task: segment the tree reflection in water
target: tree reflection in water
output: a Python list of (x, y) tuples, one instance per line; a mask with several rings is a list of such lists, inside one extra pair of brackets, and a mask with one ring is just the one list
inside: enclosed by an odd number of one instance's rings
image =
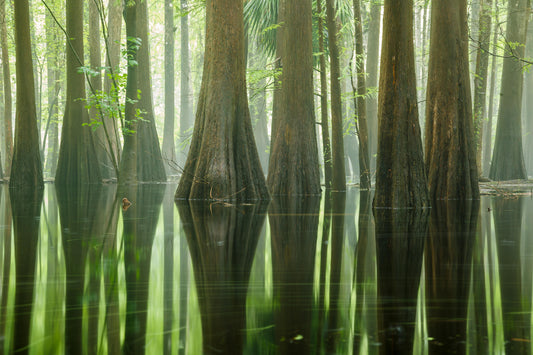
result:
[[(408, 210), (375, 210), (375, 223), (370, 205), (371, 195), (361, 192), (325, 196), (323, 215), (319, 214), (319, 198), (276, 198), (270, 203), (269, 224), (265, 224), (265, 206), (194, 202), (179, 207), (180, 219), (176, 218), (172, 186), (165, 204), (161, 205), (165, 184), (129, 186), (116, 194), (116, 186), (57, 189), (58, 209), (52, 184), (43, 196), (36, 192), (21, 194), (3, 188), (0, 203), (0, 227), (5, 234), (0, 241), (1, 273), (0, 352), (61, 353), (162, 353), (296, 354), (459, 353), (531, 353), (531, 291), (533, 280), (529, 271), (533, 261), (531, 236), (532, 200), (528, 198), (483, 197), (481, 214), (477, 202), (437, 202), (431, 209), (418, 214)], [(132, 203), (126, 211), (122, 211), (120, 201), (126, 196)]]
[(425, 209), (375, 209), (374, 214), (376, 226), (377, 275), (379, 339), (381, 344), (380, 353), (385, 354), (410, 354), (413, 350), (417, 304), (417, 295), (419, 289), (423, 258), (424, 248), (427, 236), (429, 211)]
[(233, 205), (225, 203), (185, 202), (179, 201), (178, 208), (187, 239), (193, 267), (202, 322), (203, 350), (204, 354), (242, 354), (246, 325), (246, 299), (250, 274), (260, 231), (264, 223), (266, 205)]

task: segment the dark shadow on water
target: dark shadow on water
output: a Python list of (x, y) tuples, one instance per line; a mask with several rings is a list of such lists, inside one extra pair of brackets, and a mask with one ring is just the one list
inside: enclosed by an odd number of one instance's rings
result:
[(426, 297), (427, 329), (429, 339), (429, 353), (434, 354), (454, 353), (463, 354), (467, 352), (467, 326), (468, 302), (472, 269), (472, 255), (479, 213), (479, 201), (436, 201), (432, 207), (429, 237), (425, 251)]
[(34, 291), (34, 284), (37, 249), (39, 238), (40, 213), (44, 190), (42, 189), (9, 189), (13, 218), (15, 261), (16, 275), (15, 298), (14, 321), (14, 342), (13, 347), (14, 351), (20, 354), (25, 354), (29, 352), (29, 340)]
[(274, 293), (277, 306), (274, 310), (275, 334), (278, 354), (308, 354), (313, 352), (312, 345), (314, 334), (311, 329), (314, 302), (313, 283), (320, 201), (320, 197), (295, 197), (289, 198), (280, 196), (272, 200), (269, 210), (269, 219), (271, 233)]
[(152, 248), (166, 185), (154, 184), (139, 184), (119, 187), (120, 199), (127, 198), (132, 204), (122, 212), (124, 226), (123, 231), (124, 255), (127, 300), (126, 307), (125, 337), (122, 349), (123, 354), (144, 354), (146, 345), (146, 333), (148, 310), (148, 301)]
[[(78, 187), (56, 186), (56, 191), (59, 208), (66, 272), (65, 337), (65, 353), (97, 353), (98, 337), (98, 322), (100, 295), (101, 259), (106, 239), (116, 237), (108, 234), (112, 225), (116, 224), (117, 212), (116, 204), (112, 204), (115, 197), (115, 187), (111, 185), (85, 185)], [(83, 317), (84, 303), (88, 314), (88, 324), (86, 332), (87, 348), (84, 352), (83, 337)], [(87, 291), (84, 290), (87, 282)]]
[(378, 314), (380, 354), (410, 354), (413, 350), (418, 291), (420, 283), (424, 249), (427, 240), (429, 209), (374, 209), (375, 224), (377, 264)]
[(241, 354), (243, 349), (246, 325), (246, 299), (251, 268), (254, 258), (259, 235), (265, 219), (266, 205), (231, 205), (224, 203), (210, 203), (191, 201), (177, 202), (179, 212), (187, 239), (193, 267), (201, 316), (204, 354)]

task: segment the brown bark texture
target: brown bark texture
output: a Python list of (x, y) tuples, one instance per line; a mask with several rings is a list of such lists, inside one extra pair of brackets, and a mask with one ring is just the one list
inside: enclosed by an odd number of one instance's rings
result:
[(486, 120), (486, 104), (488, 75), (489, 53), (491, 34), (491, 22), (492, 0), (483, 0), (481, 6), (481, 11), (479, 19), (479, 35), (477, 44), (476, 63), (476, 70), (474, 78), (474, 101), (473, 106), (474, 128), (474, 133), (476, 148), (476, 161), (479, 176), (483, 175), (481, 166), (482, 160), (483, 124)]
[(426, 174), (425, 174), (418, 116), (413, 40), (413, 1), (385, 0), (384, 22), (381, 62), (379, 103), (378, 116), (379, 121), (378, 134), (378, 152), (376, 172), (376, 191), (374, 199), (374, 207), (413, 208), (427, 207), (429, 203)]
[(523, 86), (523, 64), (519, 59), (524, 57), (529, 9), (529, 0), (524, 0), (508, 1), (508, 15), (505, 38), (506, 42), (505, 55), (509, 57), (504, 58), (502, 73), (499, 111), (494, 148), (489, 176), (490, 179), (500, 181), (527, 178), (522, 143), (521, 107)]
[(86, 83), (84, 75), (78, 72), (78, 68), (84, 65), (83, 26), (83, 0), (66, 0), (66, 30), (67, 34), (66, 55), (67, 79), (66, 104), (61, 137), (60, 149), (55, 182), (59, 185), (80, 185), (90, 183), (97, 183), (101, 181), (101, 175), (96, 154), (91, 129), (82, 125), (89, 123), (88, 111), (85, 106), (86, 92), (85, 87)]
[(342, 191), (346, 190), (346, 175), (344, 159), (343, 129), (342, 105), (341, 101), (340, 74), (339, 51), (337, 43), (338, 30), (337, 26), (335, 10), (333, 0), (326, 0), (327, 27), (329, 35), (328, 39), (330, 58), (331, 98), (332, 141), (331, 139), (332, 159), (332, 165), (333, 169), (332, 176), (332, 190), (337, 191)]
[(468, 56), (468, 39), (466, 9), (466, 0), (435, 0), (432, 5), (432, 23), (426, 106), (426, 127), (425, 142), (426, 166), (430, 195), (432, 199), (479, 199), (479, 193), (473, 129)]
[(33, 68), (31, 52), (30, 26), (29, 5), (27, 0), (15, 1), (14, 8), (15, 24), (16, 62), (16, 74), (17, 78), (15, 136), (14, 148), (10, 179), (10, 188), (32, 188), (43, 187), (43, 176), (39, 145), (39, 136), (37, 126)]
[(320, 194), (320, 182), (315, 123), (313, 90), (312, 63), (312, 25), (311, 21), (312, 13), (311, 2), (306, 0), (290, 1), (285, 2), (283, 18), (285, 18), (283, 35), (281, 41), (283, 55), (281, 61), (282, 68), (281, 89), (279, 98), (278, 125), (273, 143), (267, 182), (271, 193), (275, 195), (309, 195)]
[(243, 2), (238, 0), (207, 0), (206, 5), (206, 46), (202, 82), (193, 136), (186, 164), (175, 195), (176, 199), (201, 199), (248, 200), (267, 199), (269, 196), (254, 140), (247, 100), (245, 74), (243, 15)]

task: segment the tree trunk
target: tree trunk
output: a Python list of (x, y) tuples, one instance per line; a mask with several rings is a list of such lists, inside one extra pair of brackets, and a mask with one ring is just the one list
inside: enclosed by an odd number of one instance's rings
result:
[(281, 87), (278, 115), (278, 125), (273, 142), (267, 183), (273, 195), (309, 195), (320, 194), (320, 182), (314, 111), (312, 49), (312, 10), (310, 1), (286, 1), (282, 17), (286, 19), (281, 43), (283, 55), (281, 59), (282, 68)]
[(108, 4), (108, 11), (107, 38), (105, 38), (106, 48), (106, 58), (107, 74), (104, 79), (104, 93), (109, 101), (110, 109), (110, 113), (103, 118), (103, 129), (106, 141), (106, 145), (107, 161), (114, 162), (118, 165), (120, 161), (121, 151), (118, 123), (119, 118), (121, 118), (119, 111), (119, 94), (117, 90), (116, 83), (120, 70), (119, 65), (121, 58), (121, 51), (120, 44), (122, 28), (122, 14), (123, 6), (121, 0), (111, 0)]
[(529, 14), (529, 0), (524, 0), (508, 1), (508, 17), (506, 31), (506, 41), (505, 56), (512, 56), (504, 59), (501, 82), (500, 103), (494, 149), (489, 176), (491, 179), (500, 181), (518, 179), (526, 179), (527, 175), (525, 167), (522, 143), (521, 108), (523, 85), (523, 70), (520, 58), (524, 58), (524, 48), (526, 40), (527, 25)]
[(43, 177), (39, 144), (39, 136), (37, 128), (37, 120), (36, 116), (34, 82), (32, 65), (30, 30), (29, 5), (27, 0), (20, 0), (15, 2), (14, 10), (15, 18), (16, 67), (17, 84), (16, 95), (16, 103), (15, 140), (13, 158), (10, 179), (10, 188), (43, 188)]
[(367, 93), (366, 84), (366, 76), (364, 58), (365, 56), (363, 44), (363, 35), (360, 4), (360, 0), (353, 0), (354, 9), (355, 27), (355, 43), (357, 78), (357, 121), (359, 145), (359, 160), (360, 182), (360, 188), (366, 190), (371, 189), (371, 179), (369, 153), (367, 120), (366, 97)]
[[(533, 97), (533, 75), (530, 71), (525, 73), (523, 102), (522, 100), (523, 109), (523, 113), (524, 135), (523, 133), (524, 141), (524, 156), (526, 168), (528, 175), (533, 175), (533, 100), (530, 99)], [(526, 50), (526, 58), (533, 58), (533, 26), (528, 26)]]
[[(51, 176), (55, 176), (56, 172), (57, 162), (59, 150), (59, 129), (58, 125), (59, 107), (59, 94), (61, 87), (60, 79), (59, 50), (58, 42), (61, 37), (58, 33), (57, 25), (54, 21), (52, 16), (48, 10), (45, 14), (46, 34), (46, 54), (47, 80), (48, 96), (47, 94), (48, 114), (47, 128), (45, 134), (47, 137), (47, 149), (45, 169), (47, 175)], [(56, 9), (56, 2), (51, 3), (47, 3), (52, 9)]]
[[(482, 166), (483, 172), (483, 176), (488, 176), (490, 167), (492, 148), (492, 142), (493, 112), (496, 100), (494, 99), (496, 82), (496, 63), (497, 57), (492, 55), (491, 64), (491, 77), (489, 99), (488, 117), (484, 126), (483, 143), (483, 162)], [(493, 30), (492, 51), (495, 54), (497, 46), (498, 30), (499, 26), (495, 25), (498, 23), (498, 18), (497, 11), (498, 1), (494, 0), (495, 23)]]
[(122, 157), (120, 163), (118, 181), (119, 184), (128, 185), (138, 182), (137, 168), (138, 134), (137, 136), (138, 123), (137, 115), (138, 105), (138, 59), (139, 42), (137, 39), (137, 12), (139, 0), (134, 0), (124, 5), (124, 15), (127, 43), (126, 49), (128, 66), (127, 71), (125, 110), (124, 144)]
[[(370, 13), (369, 28), (367, 44), (367, 55), (366, 70), (368, 74), (366, 85), (369, 90), (377, 90), (378, 79), (379, 53), (381, 22), (381, 13), (382, 5), (379, 1), (374, 1), (371, 6)], [(374, 174), (376, 167), (377, 141), (378, 131), (378, 105), (377, 94), (370, 96), (367, 102), (368, 139), (368, 144), (370, 163), (370, 171)]]
[(340, 79), (339, 51), (337, 44), (338, 30), (336, 20), (336, 15), (333, 0), (326, 0), (327, 26), (329, 35), (328, 39), (330, 56), (331, 98), (332, 134), (332, 190), (337, 191), (342, 191), (346, 190), (346, 176), (344, 160), (343, 131), (343, 123), (341, 98)]
[(245, 73), (243, 16), (243, 2), (239, 0), (206, 0), (206, 47), (202, 84), (192, 142), (184, 169), (175, 197), (179, 199), (214, 199), (243, 200), (268, 199), (268, 193), (255, 144), (247, 101)]
[(66, 24), (67, 40), (66, 57), (67, 77), (66, 104), (62, 130), (59, 157), (56, 175), (56, 184), (78, 186), (89, 183), (97, 183), (101, 181), (101, 175), (93, 140), (91, 129), (82, 125), (89, 123), (88, 112), (85, 106), (86, 93), (85, 88), (85, 77), (78, 72), (78, 68), (83, 65), (84, 56), (83, 37), (83, 0), (66, 0)]
[(474, 130), (476, 149), (476, 157), (478, 176), (483, 174), (481, 167), (482, 161), (483, 122), (486, 120), (486, 95), (488, 75), (488, 69), (491, 29), (491, 22), (492, 0), (481, 0), (481, 13), (479, 19), (479, 36), (476, 60), (476, 70), (474, 78), (474, 106), (473, 110), (474, 122)]
[(189, 147), (187, 133), (193, 126), (193, 117), (191, 105), (191, 99), (192, 95), (191, 90), (190, 75), (191, 71), (190, 66), (189, 43), (189, 33), (188, 14), (186, 13), (188, 10), (188, 0), (181, 0), (181, 8), (182, 14), (180, 22), (181, 29), (180, 38), (181, 65), (180, 70), (180, 112), (179, 145), (178, 161), (180, 166), (183, 166), (188, 153)]
[(138, 56), (139, 69), (138, 70), (138, 88), (140, 92), (139, 107), (141, 111), (142, 120), (139, 120), (137, 130), (138, 141), (137, 162), (137, 176), (139, 181), (166, 181), (166, 175), (160, 148), (158, 135), (156, 130), (152, 94), (152, 87), (150, 67), (150, 51), (148, 33), (148, 16), (147, 1), (142, 0), (139, 4), (137, 15), (137, 35), (141, 41), (141, 45), (139, 49)]
[(11, 165), (13, 154), (12, 111), (12, 99), (11, 80), (10, 65), (8, 47), (7, 30), (5, 6), (6, 0), (0, 0), (0, 36), (2, 55), (3, 86), (4, 88), (4, 115), (3, 119), (5, 146), (5, 170), (4, 172), (7, 177), (10, 173)]
[[(324, 166), (324, 176), (326, 189), (331, 188), (332, 180), (332, 160), (330, 136), (328, 117), (328, 100), (327, 93), (328, 95), (327, 82), (327, 72), (324, 43), (324, 30), (323, 25), (324, 21), (321, 15), (318, 19), (319, 52), (321, 53), (319, 58), (320, 74), (320, 96), (321, 118), (322, 139)], [(322, 0), (318, 0), (317, 3), (317, 12), (322, 15)]]
[(425, 174), (418, 116), (413, 39), (413, 0), (386, 0), (385, 4), (381, 62), (379, 104), (378, 116), (380, 124), (378, 135), (378, 151), (376, 175), (376, 190), (374, 200), (374, 207), (391, 207), (395, 208), (408, 207), (417, 208), (429, 206), (429, 198), (427, 188), (427, 179)]
[[(475, 151), (475, 144), (473, 133), (471, 99), (468, 54), (468, 34), (466, 12), (466, 0), (434, 0), (432, 4), (430, 58), (429, 62), (426, 107), (426, 133), (425, 138), (426, 168), (431, 199), (479, 199), (478, 178)], [(441, 16), (444, 12), (448, 16)]]
[(174, 26), (174, 6), (172, 0), (165, 0), (165, 51), (164, 55), (165, 59), (165, 113), (162, 155), (167, 174), (175, 173), (177, 166), (174, 138), (175, 106), (174, 72), (174, 49), (175, 45)]

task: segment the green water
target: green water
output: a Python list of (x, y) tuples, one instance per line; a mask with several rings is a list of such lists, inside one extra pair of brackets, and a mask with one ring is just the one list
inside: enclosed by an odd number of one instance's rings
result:
[[(443, 203), (415, 214), (411, 211), (371, 210), (371, 196), (354, 188), (345, 193), (319, 198), (274, 200), (268, 205), (234, 205), (226, 203), (174, 203), (175, 185), (136, 185), (117, 193), (116, 186), (84, 187), (80, 191), (58, 190), (48, 184), (43, 194), (22, 194), (0, 187), (0, 268), (1, 282), (0, 336), (2, 353), (59, 354), (203, 354), (527, 354), (531, 353), (533, 269), (533, 201), (531, 197), (483, 197), (480, 202)], [(121, 201), (125, 196), (133, 203), (124, 211)]]

